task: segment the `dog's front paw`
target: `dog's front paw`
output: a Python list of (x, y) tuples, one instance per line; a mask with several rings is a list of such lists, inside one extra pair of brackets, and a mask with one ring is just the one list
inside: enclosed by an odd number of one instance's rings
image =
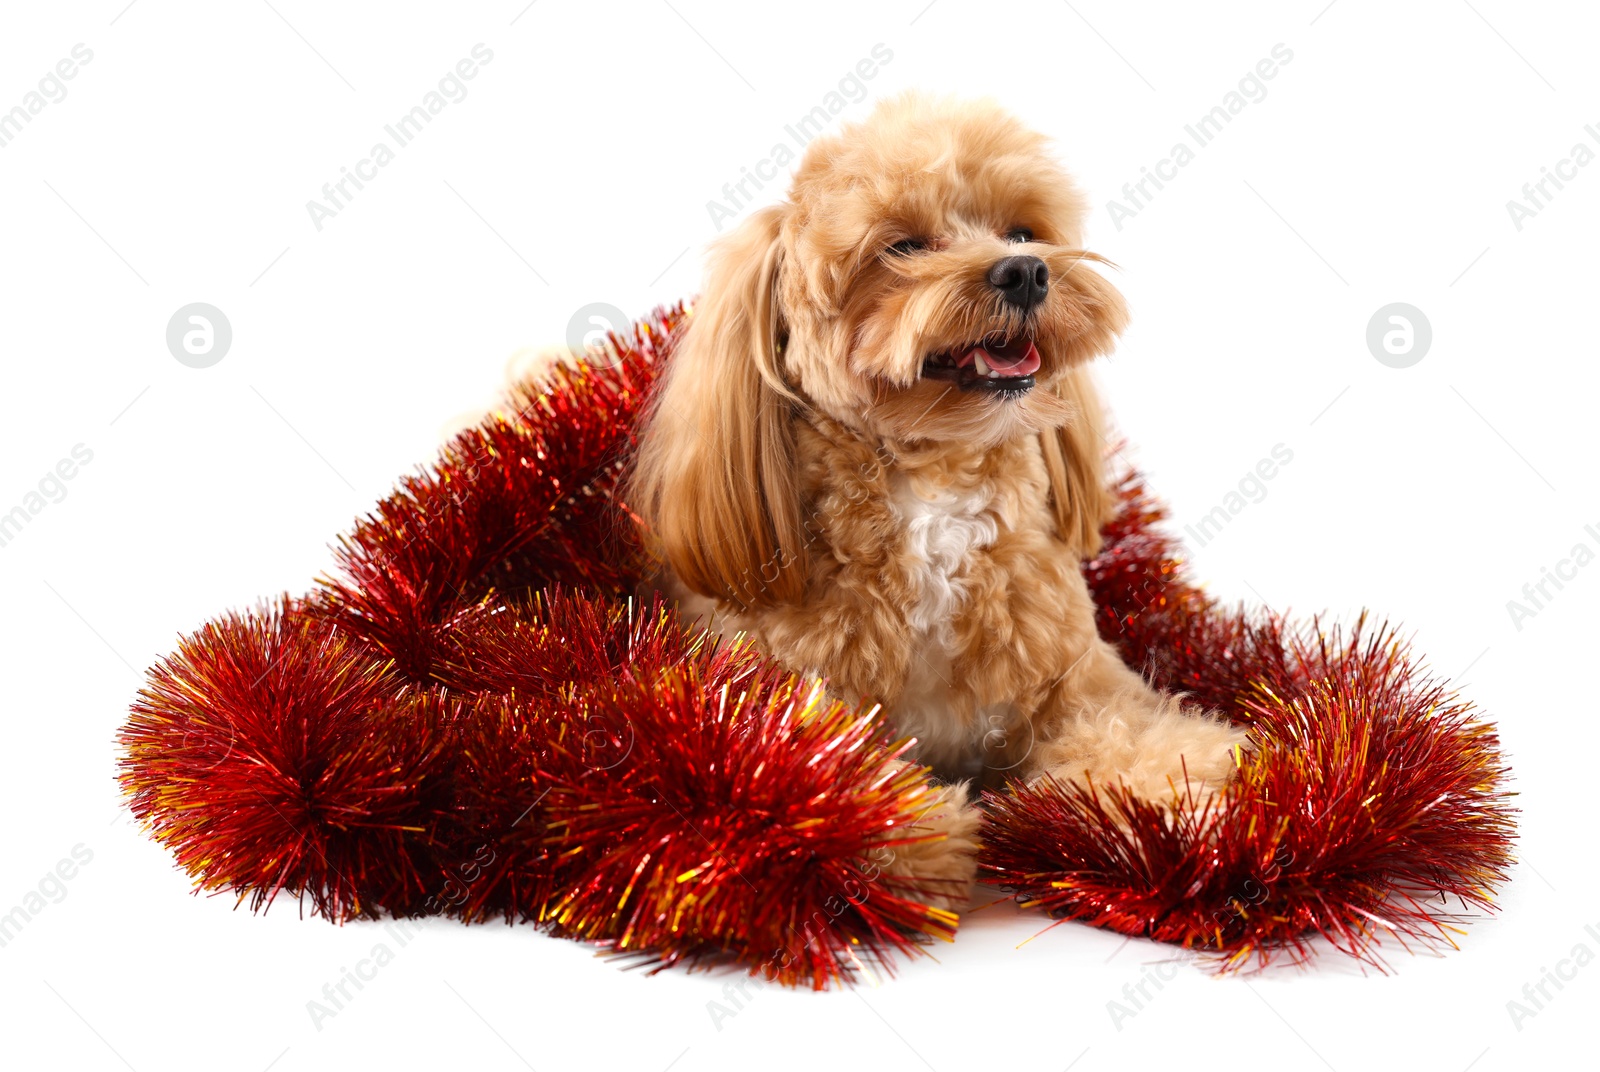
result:
[(1074, 752), (1061, 748), (1041, 773), (1064, 783), (1076, 783), (1102, 789), (1123, 785), (1140, 799), (1171, 808), (1191, 800), (1202, 806), (1223, 790), (1236, 774), (1251, 746), (1247, 731), (1192, 709), (1182, 709), (1177, 700), (1168, 697), (1136, 733), (1107, 732), (1097, 747)]
[(924, 813), (912, 824), (896, 832), (887, 842), (869, 854), (869, 867), (888, 880), (888, 884), (903, 896), (942, 909), (958, 913), (969, 903), (975, 880), (981, 812), (968, 801), (965, 783), (939, 787)]

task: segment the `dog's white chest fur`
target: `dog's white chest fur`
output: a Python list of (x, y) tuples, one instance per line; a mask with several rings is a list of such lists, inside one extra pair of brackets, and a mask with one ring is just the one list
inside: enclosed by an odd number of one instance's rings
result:
[(963, 767), (976, 757), (989, 721), (1004, 714), (981, 709), (975, 722), (964, 718), (952, 706), (952, 622), (968, 598), (965, 579), (973, 558), (993, 545), (999, 533), (992, 490), (981, 484), (971, 488), (945, 489), (925, 487), (902, 472), (890, 475), (890, 503), (903, 528), (904, 559), (914, 594), (902, 610), (912, 635), (912, 652), (906, 684), (892, 711), (899, 732), (918, 738), (921, 760), (947, 769)]
[(891, 505), (904, 527), (905, 550), (912, 564), (912, 582), (917, 595), (905, 609), (908, 625), (922, 633), (948, 636), (950, 618), (966, 598), (961, 577), (973, 554), (994, 544), (999, 528), (992, 511), (992, 496), (985, 487), (955, 490), (921, 488), (907, 474), (895, 473), (890, 477)]

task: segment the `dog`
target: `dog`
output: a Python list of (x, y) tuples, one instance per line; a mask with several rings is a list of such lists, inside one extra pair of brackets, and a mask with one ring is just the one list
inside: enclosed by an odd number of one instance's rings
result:
[(888, 872), (944, 887), (932, 900), (959, 909), (970, 890), (980, 817), (968, 788), (1048, 777), (1092, 787), (1125, 786), (1140, 798), (1170, 806), (1218, 792), (1242, 762), (1246, 733), (1151, 687), (1098, 636), (1080, 561), (1096, 553), (1111, 508), (1101, 410), (1085, 365), (1110, 350), (1129, 319), (1123, 297), (1091, 264), (1104, 260), (1084, 248), (1085, 198), (1052, 155), (1048, 141), (994, 104), (906, 94), (879, 105), (866, 120), (808, 145), (785, 201), (758, 210), (712, 249), (705, 287), (648, 410), (626, 496), (661, 567), (656, 586), (724, 634), (741, 634), (791, 671), (825, 680), (834, 697), (877, 700), (897, 733), (916, 740), (911, 756), (949, 785), (924, 821), (928, 838), (899, 850)]

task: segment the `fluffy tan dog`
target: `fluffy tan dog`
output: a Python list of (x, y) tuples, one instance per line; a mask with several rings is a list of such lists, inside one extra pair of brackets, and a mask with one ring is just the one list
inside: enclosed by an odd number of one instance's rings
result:
[(953, 784), (927, 823), (940, 837), (898, 853), (891, 871), (953, 884), (944, 905), (965, 901), (978, 822), (961, 783), (1044, 777), (1125, 785), (1154, 802), (1213, 791), (1231, 776), (1244, 734), (1153, 690), (1098, 637), (1079, 560), (1096, 550), (1108, 506), (1099, 410), (1083, 365), (1110, 348), (1128, 318), (1121, 295), (1086, 262), (1101, 260), (1082, 246), (1085, 200), (1049, 153), (1046, 140), (994, 106), (908, 96), (883, 104), (863, 123), (809, 145), (787, 200), (758, 211), (714, 249), (705, 290), (658, 394), (641, 445), (630, 496), (663, 563), (662, 586), (726, 633), (746, 632), (763, 651), (794, 670), (826, 679), (834, 696), (878, 699), (898, 731), (917, 740), (915, 756)]

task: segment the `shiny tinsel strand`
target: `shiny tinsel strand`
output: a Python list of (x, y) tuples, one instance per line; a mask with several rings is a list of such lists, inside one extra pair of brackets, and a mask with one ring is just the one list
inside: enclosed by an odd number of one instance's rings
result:
[(1273, 613), (1222, 609), (1186, 581), (1176, 544), (1159, 530), (1162, 511), (1132, 474), (1121, 483), (1121, 511), (1106, 531), (1106, 548), (1083, 568), (1098, 602), (1100, 632), (1158, 684), (1252, 727), (1255, 747), (1225, 795), (1198, 801), (1177, 786), (1172, 808), (1155, 807), (1103, 786), (1094, 791), (1047, 782), (990, 798), (981, 870), (985, 881), (1013, 891), (1019, 902), (1057, 915), (1214, 954), (1223, 968), (1266, 963), (1279, 954), (1304, 962), (1317, 935), (1351, 956), (1382, 967), (1376, 946), (1387, 936), (1403, 946), (1451, 944), (1450, 897), (1467, 909), (1492, 909), (1492, 890), (1506, 879), (1514, 827), (1496, 735), (1466, 702), (1426, 672), (1391, 628), (1361, 619), (1348, 629), (1289, 623)]

